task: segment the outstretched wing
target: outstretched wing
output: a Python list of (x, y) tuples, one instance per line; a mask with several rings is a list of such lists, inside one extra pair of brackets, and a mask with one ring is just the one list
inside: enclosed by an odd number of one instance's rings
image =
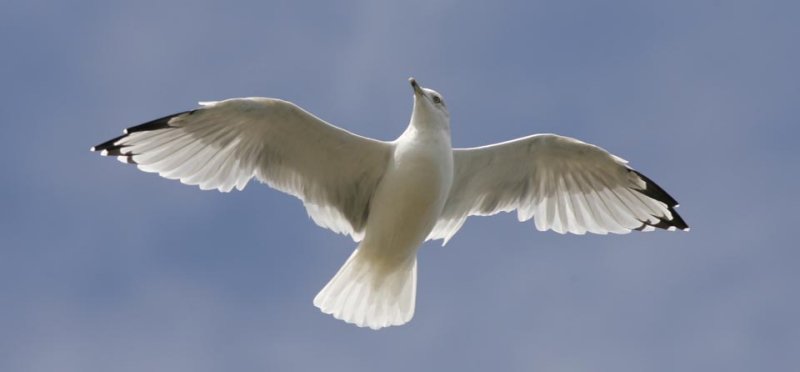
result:
[(559, 233), (627, 233), (632, 230), (677, 229), (688, 230), (688, 226), (674, 209), (679, 204), (654, 182), (626, 165), (626, 161), (609, 153), (602, 148), (570, 138), (551, 134), (540, 134), (492, 145), (465, 149), (454, 149), (454, 182), (442, 214), (428, 239), (444, 239), (446, 243), (458, 230), (469, 215), (488, 215), (516, 210), (520, 222), (534, 218), (536, 228), (541, 231), (553, 230)]
[(391, 151), (391, 144), (359, 136), (329, 124), (289, 102), (265, 98), (241, 98), (203, 104), (202, 108), (169, 116), (127, 129), (123, 135), (93, 147), (91, 151), (100, 151), (103, 156), (117, 156), (120, 161), (136, 164), (139, 169), (206, 189), (216, 189), (227, 193), (234, 188), (241, 190), (254, 177), (274, 188), (300, 198), (314, 221), (319, 225), (360, 240), (367, 218), (369, 201), (386, 168)]

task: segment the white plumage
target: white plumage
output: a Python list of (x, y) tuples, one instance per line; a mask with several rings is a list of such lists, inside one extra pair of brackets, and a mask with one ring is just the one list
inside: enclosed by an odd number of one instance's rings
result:
[(360, 245), (313, 301), (324, 312), (350, 323), (375, 329), (407, 323), (414, 314), (416, 286), (416, 251), (426, 239), (443, 239), (445, 244), (471, 215), (488, 215), (516, 210), (520, 221), (533, 219), (537, 230), (581, 234), (627, 233), (632, 230), (689, 229), (674, 209), (678, 203), (651, 180), (629, 167), (626, 161), (598, 147), (570, 138), (548, 133), (477, 148), (457, 149), (451, 148), (449, 114), (440, 94), (421, 87), (411, 78), (414, 95), (414, 107), (409, 126), (396, 141), (384, 142), (359, 136), (329, 124), (289, 102), (268, 98), (243, 98), (201, 103), (201, 108), (161, 118), (126, 130), (124, 134), (91, 149), (136, 165), (140, 169), (204, 189), (241, 190), (254, 177), (272, 187), (300, 198), (314, 222), (335, 232), (350, 235)]

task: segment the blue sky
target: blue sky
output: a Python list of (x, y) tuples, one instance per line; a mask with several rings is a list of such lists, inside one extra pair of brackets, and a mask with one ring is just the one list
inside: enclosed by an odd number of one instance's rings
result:
[[(0, 6), (0, 38), (5, 52), (1, 62), (0, 117), (5, 133), (0, 150), (2, 208), (0, 218), (0, 371), (65, 371), (446, 370), (572, 371), (787, 370), (800, 363), (798, 248), (793, 231), (799, 206), (796, 147), (800, 102), (798, 1), (563, 1), (473, 2), (429, 1), (284, 2), (140, 1), (117, 4), (99, 1), (10, 1)], [(360, 134), (390, 141), (405, 129), (412, 105), (409, 76), (444, 94), (451, 112), (454, 146), (465, 147), (498, 142), (537, 132), (555, 132), (595, 143), (626, 159), (678, 198), (691, 233), (644, 233), (621, 236), (568, 236), (540, 232), (509, 214), (470, 220), (445, 248), (430, 242), (420, 251), (417, 315), (408, 325), (375, 332), (350, 326), (320, 313), (310, 301), (356, 246), (347, 238), (316, 227), (297, 200), (255, 183), (235, 193), (204, 192), (89, 153), (88, 147), (120, 134), (123, 128), (195, 106), (196, 101), (263, 95), (291, 100), (328, 121)]]

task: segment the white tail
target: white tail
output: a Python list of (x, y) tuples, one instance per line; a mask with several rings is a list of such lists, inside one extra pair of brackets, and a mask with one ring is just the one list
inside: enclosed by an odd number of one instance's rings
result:
[(355, 325), (375, 329), (407, 323), (413, 316), (415, 306), (416, 284), (416, 260), (415, 256), (394, 265), (388, 265), (373, 261), (366, 254), (359, 254), (360, 248), (355, 250), (337, 273), (315, 297), (313, 303), (324, 313), (330, 314), (336, 318)]

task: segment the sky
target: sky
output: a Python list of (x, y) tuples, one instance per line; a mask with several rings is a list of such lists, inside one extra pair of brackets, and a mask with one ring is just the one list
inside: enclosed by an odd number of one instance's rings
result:
[[(0, 140), (0, 371), (261, 371), (306, 370), (613, 371), (788, 370), (800, 364), (799, 273), (794, 213), (800, 206), (795, 138), (800, 134), (799, 3), (795, 1), (433, 1), (134, 1), (8, 1), (0, 4), (0, 76), (0, 120), (4, 133)], [(411, 323), (375, 332), (343, 323), (319, 312), (310, 301), (356, 247), (352, 240), (315, 226), (298, 200), (254, 182), (241, 192), (202, 191), (90, 153), (89, 148), (147, 120), (196, 107), (196, 102), (258, 95), (286, 99), (349, 131), (384, 140), (396, 139), (408, 123), (412, 102), (408, 77), (444, 95), (451, 113), (453, 146), (467, 148), (546, 131), (575, 137), (611, 151), (660, 184), (682, 204), (679, 211), (693, 230), (604, 236), (572, 236), (536, 231), (532, 222), (518, 223), (514, 214), (471, 218), (447, 246), (428, 241), (420, 251), (417, 310)]]

